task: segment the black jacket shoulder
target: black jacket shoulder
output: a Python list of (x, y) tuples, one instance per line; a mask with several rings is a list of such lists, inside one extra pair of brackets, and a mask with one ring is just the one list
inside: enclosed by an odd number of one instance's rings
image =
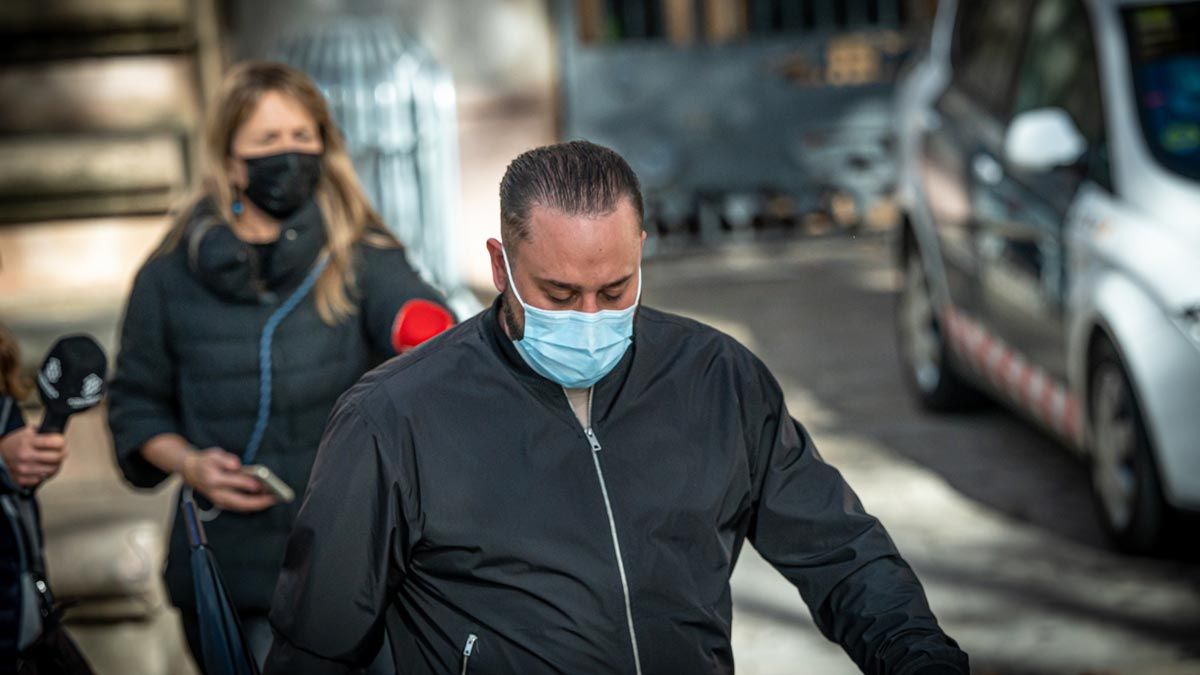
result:
[(655, 352), (687, 353), (696, 358), (714, 360), (729, 369), (729, 374), (743, 382), (751, 381), (776, 386), (774, 378), (764, 363), (747, 347), (733, 337), (712, 326), (690, 318), (643, 306), (639, 311), (640, 328), (645, 338), (639, 342), (639, 348), (647, 348)]
[(135, 277), (135, 285), (139, 283), (148, 284), (174, 284), (183, 276), (190, 275), (187, 265), (185, 246), (180, 244), (166, 251), (152, 253), (142, 264)]
[(485, 348), (479, 329), (479, 323), (485, 315), (480, 314), (451, 328), (409, 352), (391, 358), (367, 373), (339, 399), (336, 408), (355, 406), (377, 418), (385, 415), (385, 407), (397, 411), (411, 411), (420, 409), (420, 403), (436, 390), (449, 386), (460, 386), (464, 376), (473, 376), (488, 365), (483, 355)]

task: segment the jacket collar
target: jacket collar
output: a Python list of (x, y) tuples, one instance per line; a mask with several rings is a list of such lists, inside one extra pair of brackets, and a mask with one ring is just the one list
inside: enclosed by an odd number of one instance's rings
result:
[[(504, 300), (502, 295), (498, 295), (491, 305), (480, 317), (481, 329), (488, 344), (507, 368), (542, 401), (556, 411), (566, 412), (572, 424), (578, 423), (569, 406), (562, 386), (542, 376), (531, 368), (517, 350), (500, 323)], [(636, 316), (632, 344), (615, 367), (593, 386), (592, 403), (592, 421), (595, 426), (604, 421), (629, 377), (635, 362), (641, 323), (640, 312)]]
[(190, 220), (184, 239), (189, 270), (207, 287), (219, 295), (236, 301), (273, 304), (279, 295), (296, 287), (304, 278), (319, 256), (326, 242), (323, 220), (318, 205), (311, 201), (282, 223), (279, 238), (275, 243), (270, 276), (264, 279), (260, 273), (258, 256), (252, 245), (239, 239), (228, 224), (223, 220), (210, 199), (205, 199), (198, 204)]

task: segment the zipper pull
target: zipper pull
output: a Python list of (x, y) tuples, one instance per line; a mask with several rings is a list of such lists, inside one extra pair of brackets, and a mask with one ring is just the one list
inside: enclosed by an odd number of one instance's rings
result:
[(470, 658), (478, 638), (477, 635), (472, 633), (468, 637), (464, 647), (463, 654), (462, 667), (461, 671), (462, 675), (466, 675)]
[(598, 452), (602, 450), (602, 448), (592, 428), (589, 427), (585, 429), (585, 433), (591, 445), (592, 452)]

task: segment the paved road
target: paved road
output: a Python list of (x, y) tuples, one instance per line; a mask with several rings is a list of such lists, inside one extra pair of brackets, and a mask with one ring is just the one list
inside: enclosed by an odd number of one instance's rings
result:
[[(1089, 499), (1085, 470), (1069, 453), (1013, 415), (994, 407), (964, 416), (938, 417), (921, 413), (903, 389), (892, 334), (892, 293), (897, 283), (886, 235), (797, 240), (777, 245), (748, 245), (647, 263), (645, 293), (647, 304), (699, 318), (741, 339), (765, 360), (785, 388), (791, 412), (809, 428), (826, 460), (840, 468), (870, 510), (880, 517), (925, 584), (933, 607), (948, 632), (970, 652), (975, 672), (1001, 674), (1200, 673), (1200, 564), (1193, 553), (1166, 559), (1138, 559), (1115, 554), (1106, 547)], [(746, 551), (735, 575), (734, 651), (742, 675), (857, 673), (847, 656), (820, 636), (798, 596), (753, 550)]]

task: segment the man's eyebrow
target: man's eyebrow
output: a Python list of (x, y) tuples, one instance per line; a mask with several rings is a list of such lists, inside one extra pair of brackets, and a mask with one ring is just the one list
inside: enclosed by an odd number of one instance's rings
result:
[(539, 278), (537, 280), (539, 284), (551, 286), (557, 289), (577, 292), (582, 290), (581, 286), (551, 279), (543, 279)]
[[(582, 291), (582, 287), (578, 285), (551, 279), (542, 279), (538, 278), (538, 283), (556, 288), (557, 289), (576, 292)], [(630, 274), (617, 280), (611, 282), (603, 286), (602, 289), (608, 289), (625, 284), (633, 278), (634, 274)]]
[(625, 276), (604, 286), (603, 289), (609, 289), (626, 284), (628, 282), (632, 279), (634, 275), (632, 273)]

